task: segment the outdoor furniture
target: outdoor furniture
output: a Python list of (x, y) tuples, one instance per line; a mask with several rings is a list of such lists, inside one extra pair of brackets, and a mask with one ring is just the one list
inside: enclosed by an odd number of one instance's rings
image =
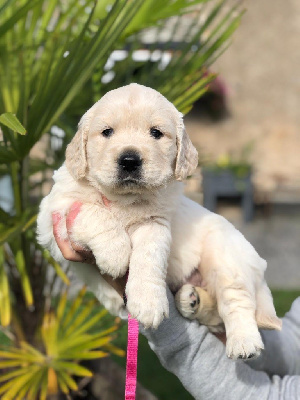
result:
[(216, 170), (205, 168), (202, 171), (203, 180), (202, 184), (203, 190), (203, 206), (211, 211), (215, 211), (216, 209), (218, 197), (241, 197), (241, 203), (244, 221), (248, 222), (252, 220), (254, 215), (253, 186), (251, 179), (251, 172), (241, 177), (238, 176), (230, 170)]

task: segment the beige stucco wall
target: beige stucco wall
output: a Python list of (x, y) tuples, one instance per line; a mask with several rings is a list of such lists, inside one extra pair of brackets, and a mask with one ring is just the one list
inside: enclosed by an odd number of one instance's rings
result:
[(215, 157), (227, 151), (239, 151), (244, 144), (254, 140), (254, 150), (251, 157), (254, 163), (256, 184), (262, 190), (268, 190), (275, 196), (280, 192), (295, 200), (300, 200), (300, 0), (249, 0), (245, 2), (247, 11), (243, 17), (241, 25), (235, 34), (232, 45), (213, 66), (226, 83), (228, 90), (228, 100), (231, 117), (219, 123), (187, 121), (186, 123), (189, 134), (202, 152)]

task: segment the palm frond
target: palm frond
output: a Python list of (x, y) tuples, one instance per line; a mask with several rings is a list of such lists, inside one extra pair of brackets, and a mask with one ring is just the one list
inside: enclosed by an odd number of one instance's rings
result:
[[(193, 10), (193, 15), (161, 22), (158, 27), (151, 28), (151, 44), (147, 43), (145, 38), (139, 34), (129, 38), (127, 42), (128, 54), (124, 60), (116, 62), (111, 71), (114, 73), (114, 78), (107, 84), (101, 83), (101, 78), (104, 72), (100, 67), (94, 74), (95, 89), (94, 98), (99, 98), (107, 91), (128, 83), (135, 82), (150, 86), (159, 91), (175, 104), (181, 112), (186, 113), (190, 110), (194, 102), (203, 95), (208, 88), (211, 81), (215, 78), (215, 74), (209, 73), (209, 69), (217, 54), (221, 54), (228, 45), (232, 35), (239, 25), (243, 12), (237, 7), (228, 7), (225, 0), (219, 1), (197, 2), (197, 4), (206, 3)], [(143, 62), (134, 62), (132, 56), (135, 51), (143, 49), (148, 52), (148, 60)], [(166, 55), (171, 60), (163, 66), (163, 60)], [(174, 7), (178, 6), (180, 2), (174, 2)], [(165, 35), (169, 35), (167, 40)]]
[(10, 297), (8, 276), (4, 266), (4, 251), (3, 246), (0, 246), (0, 321), (2, 326), (5, 327), (9, 325), (10, 323), (11, 315)]
[[(77, 390), (77, 385), (73, 377), (91, 377), (93, 372), (79, 364), (77, 360), (90, 360), (105, 357), (110, 352), (124, 357), (124, 351), (111, 344), (112, 338), (109, 334), (117, 329), (117, 324), (97, 334), (90, 333), (91, 329), (107, 314), (102, 309), (91, 317), (84, 306), (80, 309), (72, 307), (67, 310), (67, 291), (59, 300), (56, 314), (52, 311), (45, 314), (41, 330), (41, 334), (45, 353), (38, 350), (28, 343), (24, 341), (20, 343), (20, 347), (11, 346), (7, 348), (0, 348), (0, 367), (8, 370), (0, 376), (0, 393), (3, 399), (22, 398), (31, 399), (39, 393), (39, 398), (45, 398), (46, 394), (57, 393), (59, 389), (66, 394), (73, 390)], [(84, 292), (83, 290), (74, 300), (74, 304), (78, 305), (82, 304)], [(70, 321), (75, 321), (75, 324), (68, 324), (61, 326), (66, 316), (70, 316)], [(88, 308), (90, 312), (91, 301), (88, 302)]]

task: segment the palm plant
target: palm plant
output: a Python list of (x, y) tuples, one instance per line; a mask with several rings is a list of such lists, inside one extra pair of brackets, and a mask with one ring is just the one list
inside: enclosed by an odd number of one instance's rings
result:
[[(34, 399), (39, 394), (40, 399), (46, 399), (47, 394), (56, 394), (59, 388), (65, 394), (78, 390), (78, 385), (72, 376), (85, 377), (92, 377), (92, 372), (84, 366), (78, 364), (78, 360), (90, 360), (107, 356), (108, 351), (123, 356), (123, 350), (117, 348), (110, 343), (112, 339), (111, 333), (118, 329), (117, 323), (106, 329), (101, 326), (101, 322), (107, 311), (102, 309), (89, 316), (97, 301), (92, 299), (84, 303), (84, 307), (81, 307), (86, 290), (84, 286), (75, 299), (71, 307), (67, 310), (67, 290), (62, 294), (58, 303), (56, 313), (52, 311), (45, 312), (41, 328), (41, 337), (42, 351), (25, 341), (21, 341), (18, 347), (9, 346), (8, 348), (4, 347), (0, 350), (0, 368), (10, 368), (7, 372), (1, 375), (0, 382), (5, 382), (0, 388), (0, 394), (3, 400), (22, 400), (26, 395), (28, 399)], [(96, 326), (99, 332), (93, 333), (91, 331)]]
[[(43, 333), (46, 322), (57, 329), (56, 343), (62, 341), (66, 333), (58, 323), (63, 295), (54, 305), (52, 299), (60, 281), (66, 286), (69, 282), (66, 272), (37, 243), (35, 237), (35, 223), (38, 204), (53, 170), (61, 163), (66, 145), (80, 116), (93, 102), (110, 89), (134, 81), (151, 86), (163, 93), (182, 112), (186, 113), (205, 90), (214, 76), (208, 72), (208, 66), (227, 48), (231, 35), (239, 24), (241, 13), (238, 8), (226, 6), (225, 0), (168, 0), (159, 2), (154, 0), (84, 0), (80, 2), (73, 0), (5, 0), (0, 7), (0, 116), (0, 176), (8, 176), (13, 192), (13, 203), (6, 209), (0, 197), (0, 287), (0, 315), (1, 329), (10, 339), (10, 349), (0, 352), (0, 368), (19, 365), (19, 372), (6, 372), (7, 383), (0, 388), (0, 394), (17, 386), (11, 380), (23, 377), (24, 387), (20, 383), (18, 395), (32, 400), (38, 395), (44, 399), (52, 376), (57, 376), (58, 388), (63, 391), (73, 387), (66, 382), (71, 380), (72, 370), (62, 372), (51, 364), (43, 364), (48, 351)], [(170, 22), (172, 26), (168, 39), (163, 42), (159, 52), (155, 43), (147, 45), (152, 62), (135, 63), (132, 58), (133, 52), (146, 46), (142, 35), (150, 29), (156, 39)], [(40, 387), (35, 391), (27, 389), (29, 384), (21, 371), (21, 359), (29, 354), (33, 372), (38, 364), (44, 372), (40, 372)], [(126, 49), (126, 57), (113, 65), (114, 78), (106, 83), (102, 79), (108, 68), (108, 62), (113, 50)], [(182, 27), (184, 17), (187, 21), (180, 45), (174, 47), (173, 38)], [(33, 147), (46, 143), (42, 158), (35, 157)], [(50, 146), (59, 129), (63, 134), (60, 138), (60, 146)], [(165, 52), (170, 54), (168, 65), (162, 63)], [(68, 359), (80, 359), (79, 354), (70, 353)], [(82, 344), (84, 353), (88, 354), (91, 349)], [(19, 364), (9, 364), (13, 359), (19, 360)], [(49, 274), (49, 268), (53, 268), (55, 273)], [(52, 308), (58, 308), (55, 315)]]

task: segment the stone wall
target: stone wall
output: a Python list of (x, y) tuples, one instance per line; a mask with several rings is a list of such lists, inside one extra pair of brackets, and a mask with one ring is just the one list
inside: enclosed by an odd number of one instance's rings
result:
[(186, 118), (187, 130), (202, 154), (213, 159), (226, 152), (239, 153), (243, 146), (252, 141), (255, 145), (250, 157), (254, 165), (256, 187), (258, 191), (269, 193), (272, 198), (283, 200), (300, 201), (300, 52), (299, 48), (300, 36), (300, 0), (249, 0), (244, 3), (247, 10), (235, 35), (231, 46), (214, 65), (212, 69), (220, 74), (227, 87), (227, 97), (230, 116), (226, 119), (217, 123)]

